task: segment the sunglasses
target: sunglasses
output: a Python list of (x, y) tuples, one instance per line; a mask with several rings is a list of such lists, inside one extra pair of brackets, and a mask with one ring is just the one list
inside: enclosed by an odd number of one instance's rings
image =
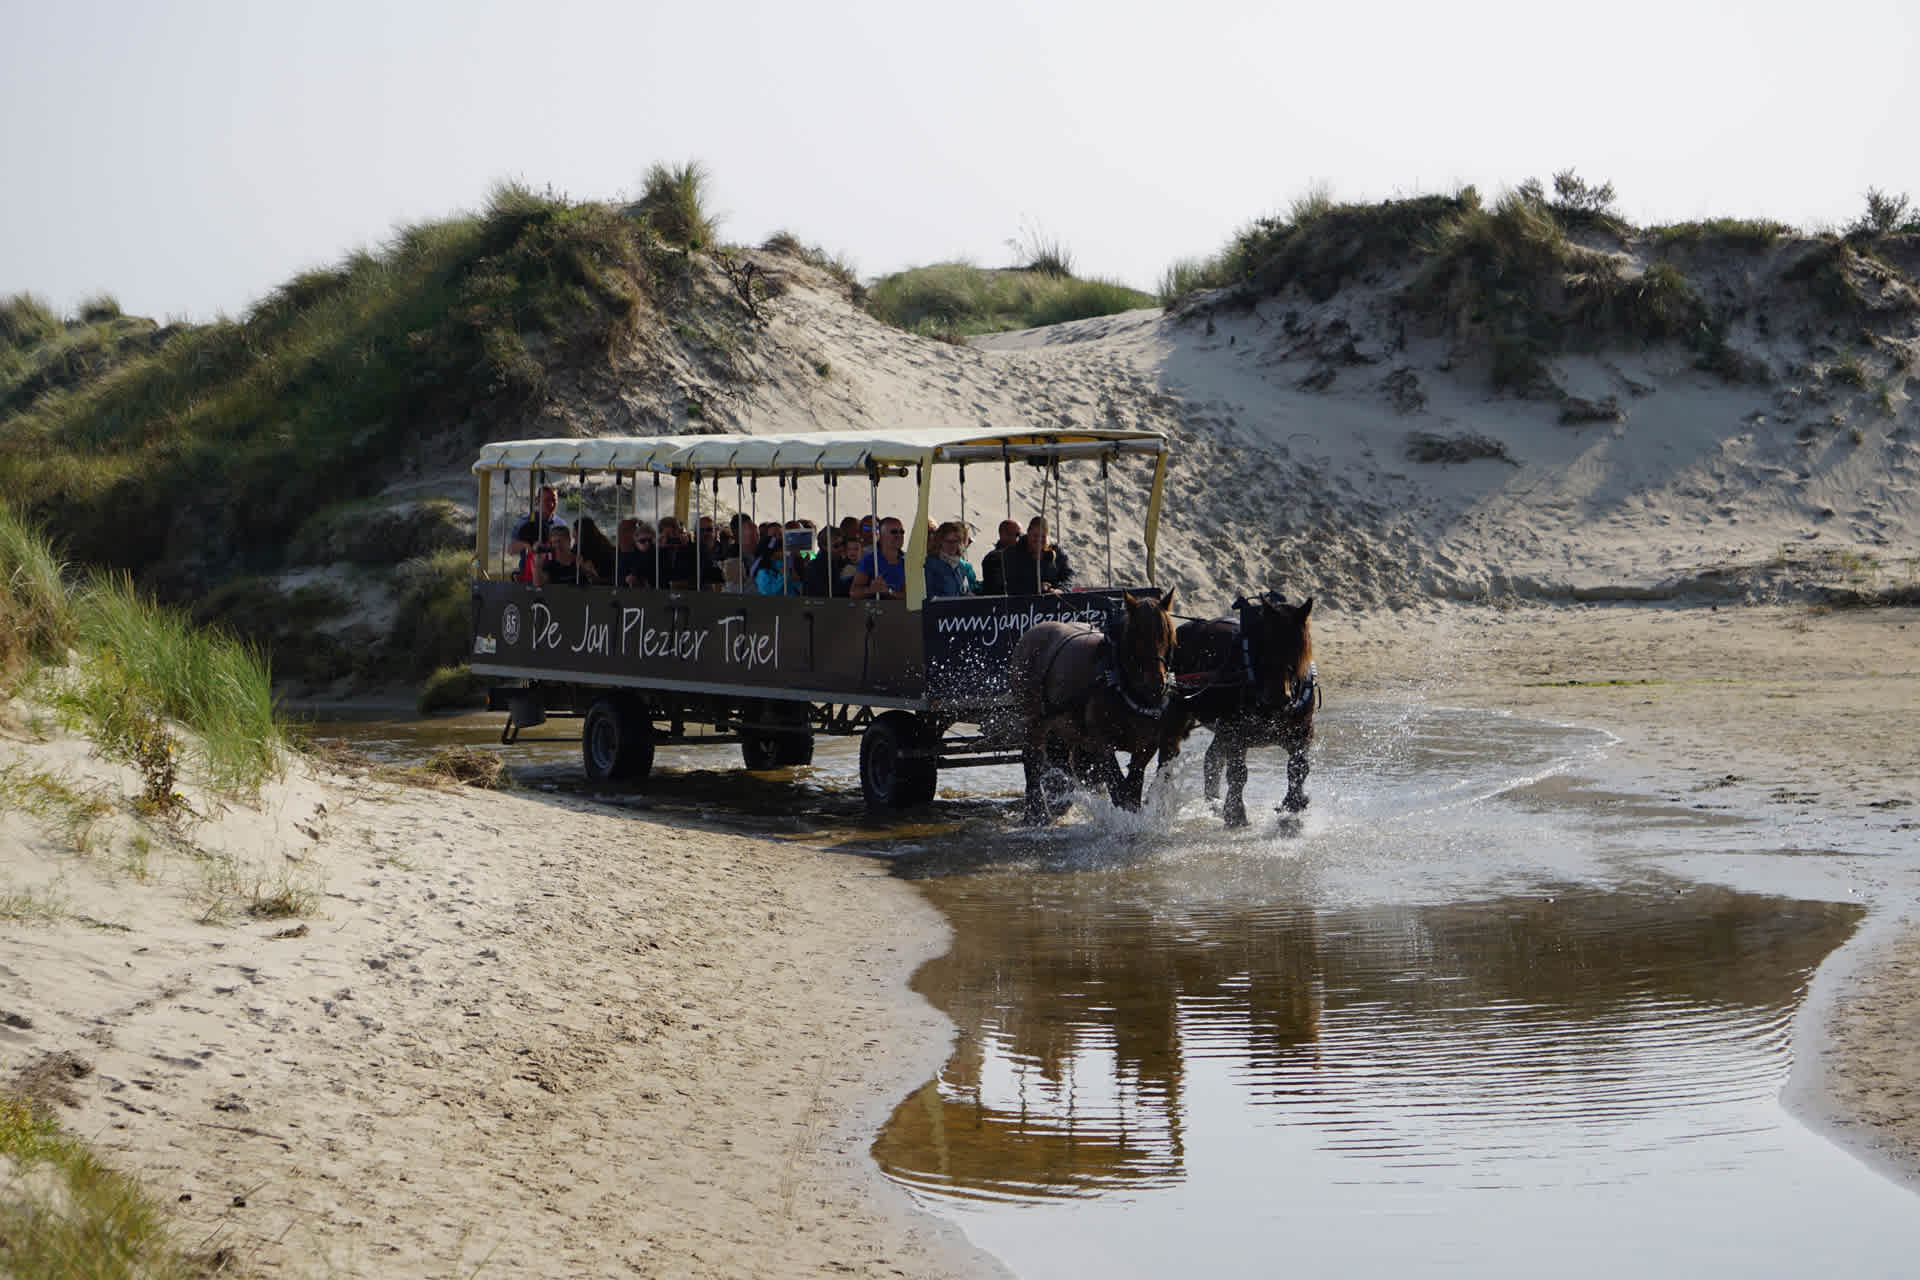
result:
[(635, 541), (637, 546), (644, 547), (653, 545), (654, 540), (651, 538), (637, 538)]

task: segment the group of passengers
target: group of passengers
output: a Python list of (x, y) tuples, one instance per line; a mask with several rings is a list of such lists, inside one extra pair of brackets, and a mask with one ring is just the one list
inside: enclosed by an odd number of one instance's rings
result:
[[(518, 559), (514, 578), (541, 586), (614, 584), (629, 587), (706, 588), (774, 595), (890, 600), (906, 598), (906, 526), (897, 516), (849, 518), (821, 530), (805, 518), (756, 524), (747, 514), (736, 514), (723, 526), (702, 514), (692, 535), (672, 516), (661, 516), (657, 527), (635, 516), (621, 519), (613, 542), (585, 515), (578, 519), (579, 536), (558, 511), (558, 492), (549, 484), (538, 491), (535, 513), (520, 523), (508, 545), (508, 555)], [(925, 572), (925, 596), (1030, 595), (1061, 591), (1072, 583), (1073, 571), (1064, 551), (1047, 541), (1049, 527), (1045, 517), (1034, 517), (1024, 530), (1010, 518), (999, 523), (997, 544), (984, 555), (979, 576), (965, 556), (972, 536), (964, 521), (929, 525)]]
[[(926, 596), (932, 598), (977, 595), (1031, 595), (1062, 591), (1072, 583), (1073, 571), (1064, 550), (1047, 541), (1049, 526), (1044, 517), (1034, 517), (1023, 534), (1018, 523), (1008, 519), (999, 525), (999, 542), (982, 559), (982, 576), (977, 576), (965, 553), (972, 539), (966, 523), (953, 520), (930, 528), (924, 568)], [(877, 542), (856, 561), (849, 595), (856, 599), (904, 599), (906, 594), (905, 526), (896, 516), (879, 521)]]

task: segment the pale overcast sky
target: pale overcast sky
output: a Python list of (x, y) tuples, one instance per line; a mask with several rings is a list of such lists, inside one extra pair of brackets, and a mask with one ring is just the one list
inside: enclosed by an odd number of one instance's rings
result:
[(1009, 240), (1030, 229), (1069, 248), (1079, 271), (1152, 289), (1171, 261), (1215, 253), (1237, 228), (1321, 182), (1342, 200), (1445, 191), (1473, 181), (1487, 194), (1567, 167), (1616, 185), (1623, 212), (1639, 223), (1727, 215), (1840, 225), (1859, 213), (1868, 186), (1920, 195), (1920, 6), (1909, 0), (1839, 0), (1823, 5), (1632, 0), (1593, 6), (1483, 0), (1311, 4), (1082, 0), (962, 3), (549, 0), (539, 6), (491, 0), (0, 0), (0, 296), (32, 290), (64, 310), (103, 290), (133, 313), (200, 320), (238, 313), (295, 272), (384, 244), (396, 226), (478, 208), (503, 177), (586, 200), (631, 196), (650, 163), (702, 162), (728, 239), (756, 243), (780, 228), (847, 258), (864, 277), (954, 257), (1006, 266)]

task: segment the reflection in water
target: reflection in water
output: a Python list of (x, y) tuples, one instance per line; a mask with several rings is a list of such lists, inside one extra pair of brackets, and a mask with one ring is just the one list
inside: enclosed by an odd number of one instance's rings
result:
[(1437, 1161), (1487, 1163), (1478, 1176), (1512, 1180), (1522, 1172), (1494, 1170), (1506, 1153), (1523, 1165), (1543, 1126), (1560, 1127), (1559, 1143), (1576, 1143), (1645, 1127), (1655, 1112), (1685, 1110), (1675, 1132), (1719, 1124), (1711, 1104), (1769, 1097), (1779, 1086), (1793, 1009), (1814, 966), (1852, 931), (1860, 909), (1700, 889), (1631, 895), (1582, 890), (1465, 905), (1319, 913), (1301, 904), (1156, 904), (1151, 867), (1130, 872), (929, 879), (921, 887), (954, 923), (954, 949), (921, 969), (914, 986), (961, 1027), (960, 1046), (938, 1079), (901, 1104), (873, 1149), (889, 1175), (924, 1190), (960, 1197), (1042, 1198), (1162, 1184), (1184, 1176), (1187, 1077), (1197, 1059), (1220, 1059), (1234, 1088), (1278, 1123), (1311, 1126), (1325, 1150), (1410, 1168)]
[[(1020, 1275), (1314, 1274), (1670, 1276), (1705, 1270), (1791, 1276), (1834, 1262), (1863, 1274), (1901, 1275), (1920, 1240), (1920, 1215), (1904, 1194), (1786, 1119), (1777, 1100), (1791, 1062), (1791, 1025), (1814, 969), (1857, 928), (1862, 908), (1790, 892), (1763, 895), (1676, 881), (1656, 869), (1667, 853), (1732, 846), (1727, 818), (1564, 783), (1602, 738), (1507, 718), (1381, 706), (1329, 713), (1304, 831), (1227, 834), (1187, 790), (1141, 820), (1089, 810), (1079, 826), (1043, 834), (974, 828), (894, 863), (951, 921), (952, 951), (916, 974), (914, 986), (958, 1025), (958, 1047), (938, 1077), (902, 1102), (872, 1147), (880, 1166)], [(1747, 833), (1748, 848), (1779, 848), (1765, 829)]]

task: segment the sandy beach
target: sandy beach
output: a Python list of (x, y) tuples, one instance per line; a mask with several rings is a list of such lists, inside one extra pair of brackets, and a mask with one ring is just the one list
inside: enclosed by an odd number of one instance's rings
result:
[[(991, 1275), (996, 1265), (878, 1176), (866, 1150), (886, 1111), (937, 1068), (951, 1029), (905, 987), (913, 968), (943, 948), (943, 922), (878, 861), (702, 828), (550, 794), (411, 787), (298, 759), (256, 807), (194, 799), (199, 819), (137, 858), (122, 820), (105, 815), (82, 835), (10, 808), (3, 821), (9, 892), (34, 891), (46, 910), (0, 933), (0, 1071), (56, 1104), (64, 1121), (172, 1206), (183, 1245), (226, 1250), (248, 1275)], [(1716, 802), (1815, 809), (1835, 838), (1920, 839), (1920, 612), (1617, 606), (1502, 610), (1456, 606), (1405, 616), (1326, 616), (1319, 631), (1323, 674), (1338, 697), (1413, 697), (1602, 727), (1620, 738), (1604, 765), (1610, 784), (1669, 798), (1713, 788)], [(1920, 1080), (1910, 1032), (1920, 1017), (1920, 882), (1877, 889), (1885, 908), (1827, 966), (1803, 1019), (1789, 1100), (1806, 1120), (1899, 1178), (1920, 1178), (1920, 1121), (1908, 1103)], [(115, 806), (136, 781), (14, 703), (0, 750), (0, 769), (55, 771)], [(308, 915), (258, 920), (247, 909), (268, 888), (311, 894)]]

